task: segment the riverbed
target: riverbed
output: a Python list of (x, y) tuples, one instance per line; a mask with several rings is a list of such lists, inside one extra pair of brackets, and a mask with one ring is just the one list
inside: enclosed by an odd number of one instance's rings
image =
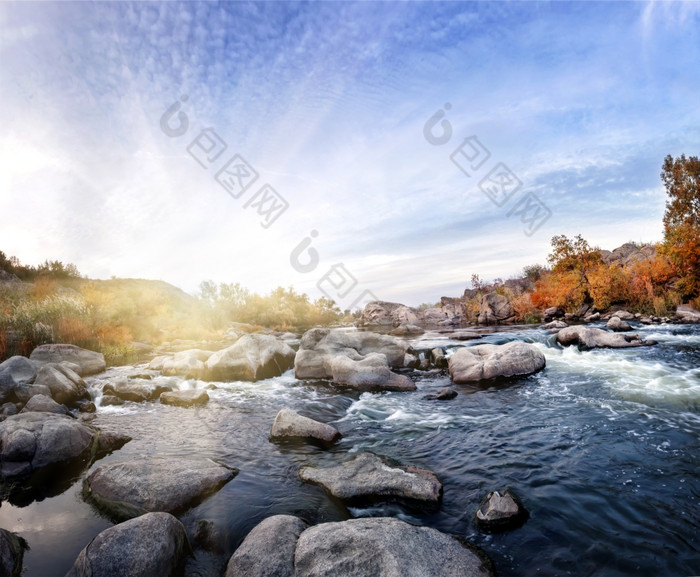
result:
[[(459, 342), (433, 331), (410, 341), (417, 348), (470, 346), (481, 342), (502, 343), (517, 339), (535, 344), (546, 355), (547, 367), (537, 375), (474, 386), (454, 385), (459, 394), (451, 401), (429, 401), (424, 396), (452, 383), (446, 374), (407, 372), (417, 385), (417, 392), (358, 393), (337, 389), (325, 382), (299, 382), (292, 372), (260, 382), (215, 383), (206, 407), (182, 408), (152, 403), (130, 403), (117, 407), (100, 407), (101, 387), (110, 380), (144, 371), (144, 366), (116, 367), (87, 380), (99, 409), (93, 425), (133, 436), (133, 441), (96, 464), (151, 455), (207, 457), (241, 471), (214, 496), (180, 517), (192, 537), (200, 520), (212, 520), (215, 534), (208, 547), (196, 544), (184, 575), (221, 577), (228, 558), (255, 524), (273, 514), (294, 514), (314, 523), (364, 516), (392, 516), (469, 539), (489, 554), (500, 576), (687, 576), (700, 574), (700, 325), (662, 325), (637, 328), (642, 337), (658, 341), (657, 346), (580, 352), (574, 347), (562, 349), (548, 332), (532, 327), (508, 327), (485, 333), (480, 341)], [(393, 504), (347, 508), (318, 487), (302, 484), (296, 476), (300, 465), (331, 463), (344, 455), (366, 450), (433, 471), (444, 484), (444, 496), (437, 512)], [(0, 507), (0, 527), (21, 533), (32, 548), (25, 554), (25, 577), (63, 577), (84, 545), (111, 523), (81, 499), (82, 473), (63, 494), (20, 507), (4, 502)], [(267, 437), (276, 413), (285, 407), (336, 426), (344, 436), (330, 451), (304, 443), (272, 444)], [(521, 528), (492, 536), (477, 530), (473, 514), (488, 491), (509, 487), (521, 498), (531, 517)], [(178, 388), (208, 388), (213, 383), (169, 377)]]

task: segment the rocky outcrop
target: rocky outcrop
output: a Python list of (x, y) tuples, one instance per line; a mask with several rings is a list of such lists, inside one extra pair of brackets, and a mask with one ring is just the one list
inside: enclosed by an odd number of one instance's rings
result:
[(607, 321), (606, 328), (616, 332), (623, 332), (632, 330), (631, 325), (624, 320), (623, 320), (618, 316), (613, 316)]
[(115, 462), (99, 466), (88, 475), (84, 482), (84, 496), (112, 518), (125, 519), (138, 516), (146, 512), (162, 511), (172, 513), (184, 512), (217, 491), (237, 474), (236, 470), (216, 463), (208, 459), (152, 458), (132, 459), (127, 462)]
[(14, 356), (0, 363), (0, 404), (11, 398), (16, 388), (21, 386), (30, 384), (34, 382), (37, 373), (34, 365), (30, 360), (25, 357), (19, 356)]
[(307, 524), (297, 517), (286, 515), (277, 515), (268, 518), (259, 523), (246, 537), (244, 541), (234, 553), (228, 562), (225, 577), (295, 577), (294, 564), (294, 556), (299, 536), (308, 528)]
[(490, 292), (481, 297), (479, 308), (478, 324), (498, 324), (510, 322), (516, 319), (509, 300), (507, 297), (496, 292)]
[(161, 393), (159, 399), (162, 404), (184, 407), (203, 406), (209, 401), (209, 396), (205, 390), (184, 390), (180, 391), (169, 391)]
[(642, 346), (648, 343), (641, 340), (637, 334), (621, 334), (609, 332), (601, 329), (583, 326), (570, 326), (560, 331), (557, 335), (557, 340), (562, 346), (577, 345), (583, 348), (597, 348), (601, 347), (616, 348), (622, 348)]
[(342, 355), (335, 356), (330, 362), (331, 375), (334, 383), (361, 391), (375, 391), (379, 390), (394, 391), (411, 391), (416, 389), (416, 385), (408, 377), (394, 373), (389, 369), (386, 355), (379, 353), (372, 353), (359, 360), (354, 360)]
[(24, 551), (29, 548), (25, 540), (16, 534), (4, 529), (0, 529), (0, 575), (8, 577), (20, 577), (22, 571), (22, 567)]
[(602, 250), (600, 251), (603, 262), (607, 264), (617, 264), (623, 267), (627, 267), (636, 262), (655, 258), (657, 253), (656, 248), (652, 245), (648, 245), (640, 247), (632, 243), (626, 243), (612, 251)]
[(377, 455), (365, 452), (361, 453), (350, 460), (335, 466), (325, 467), (303, 466), (299, 472), (299, 477), (302, 481), (321, 485), (335, 497), (352, 502), (357, 501), (389, 499), (398, 499), (430, 505), (438, 505), (442, 492), (442, 486), (435, 474), (427, 470), (415, 467), (395, 465)]
[(700, 323), (700, 312), (689, 305), (679, 305), (676, 310), (676, 315), (682, 322), (687, 323)]
[(105, 359), (103, 354), (78, 347), (74, 345), (62, 344), (46, 344), (38, 347), (33, 350), (29, 358), (35, 365), (40, 366), (49, 363), (59, 363), (66, 361), (73, 363), (79, 367), (78, 374), (82, 376), (90, 375), (104, 371), (106, 367)]
[(382, 301), (373, 301), (366, 305), (360, 320), (361, 324), (376, 326), (397, 327), (403, 324), (414, 324), (418, 323), (420, 318), (417, 310), (402, 304)]
[(508, 488), (504, 491), (496, 491), (490, 492), (480, 505), (475, 515), (477, 525), (483, 530), (491, 532), (501, 531), (514, 528), (523, 524), (528, 519), (528, 514), (521, 502)]
[(234, 381), (238, 380), (255, 381), (279, 376), (294, 365), (295, 352), (288, 344), (272, 336), (260, 334), (248, 334), (241, 337), (231, 346), (210, 356), (206, 363), (207, 376), (210, 380), (221, 381)]
[(295, 517), (277, 515), (266, 519), (253, 529), (230, 559), (225, 577), (397, 577), (418, 576), (441, 577), (491, 577), (495, 574), (488, 558), (480, 551), (461, 540), (427, 527), (418, 527), (393, 518), (350, 519), (342, 522), (324, 523), (308, 528), (304, 522)]
[(292, 438), (310, 439), (326, 443), (333, 443), (341, 437), (340, 432), (334, 427), (300, 415), (294, 411), (287, 409), (282, 409), (277, 415), (271, 428), (270, 435), (271, 440), (278, 440)]
[(181, 522), (168, 513), (154, 512), (126, 521), (101, 532), (81, 551), (66, 577), (173, 577), (178, 574), (189, 548), (186, 531)]
[(486, 344), (458, 349), (449, 359), (449, 372), (452, 379), (455, 383), (462, 383), (475, 382), (500, 377), (524, 376), (538, 372), (545, 367), (545, 358), (543, 354), (536, 346), (519, 341), (515, 341), (501, 345), (494, 345)]

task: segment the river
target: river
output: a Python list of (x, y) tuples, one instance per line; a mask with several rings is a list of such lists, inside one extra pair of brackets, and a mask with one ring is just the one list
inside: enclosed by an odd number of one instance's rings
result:
[[(545, 354), (548, 367), (536, 375), (478, 386), (455, 386), (460, 395), (449, 401), (427, 401), (423, 396), (451, 383), (447, 375), (412, 372), (419, 390), (408, 393), (356, 393), (338, 390), (326, 384), (298, 382), (292, 372), (259, 383), (218, 383), (207, 406), (187, 409), (148, 403), (99, 408), (94, 425), (132, 435), (133, 441), (96, 464), (148, 455), (205, 456), (240, 470), (239, 475), (216, 494), (180, 518), (192, 535), (199, 519), (213, 520), (218, 536), (219, 551), (196, 547), (184, 575), (221, 577), (228, 558), (252, 527), (270, 514), (295, 514), (313, 523), (363, 516), (392, 516), (464, 537), (480, 546), (493, 561), (500, 576), (680, 577), (700, 574), (700, 325), (664, 325), (640, 328), (643, 337), (659, 341), (657, 346), (618, 350), (577, 351), (558, 347), (552, 335), (533, 327), (508, 327), (486, 334), (479, 342), (501, 343), (516, 339), (536, 344)], [(300, 464), (324, 463), (364, 449), (434, 471), (445, 486), (440, 509), (427, 511), (394, 504), (348, 509), (320, 488), (303, 484), (296, 478)], [(25, 556), (25, 577), (63, 577), (89, 539), (112, 524), (83, 502), (80, 494), (82, 475), (61, 495), (20, 507), (4, 502), (0, 508), (0, 526), (20, 533), (32, 546)], [(329, 451), (302, 443), (272, 444), (267, 437), (276, 412), (287, 407), (338, 427), (344, 438)], [(509, 486), (523, 501), (531, 516), (522, 528), (491, 536), (477, 530), (473, 514), (487, 492)], [(144, 367), (117, 367), (87, 380), (99, 406), (102, 385), (112, 379), (142, 371)], [(411, 341), (417, 348), (466, 346), (435, 332)], [(178, 388), (205, 388), (211, 383), (176, 378)]]

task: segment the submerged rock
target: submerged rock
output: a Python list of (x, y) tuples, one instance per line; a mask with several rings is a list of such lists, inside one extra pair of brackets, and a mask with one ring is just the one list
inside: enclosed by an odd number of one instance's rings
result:
[(425, 332), (424, 329), (414, 324), (402, 324), (390, 331), (390, 334), (394, 336), (415, 336), (423, 334)]
[(29, 549), (27, 542), (21, 537), (16, 534), (4, 529), (0, 529), (0, 574), (4, 577), (21, 577), (24, 551)]
[(365, 452), (344, 463), (329, 467), (319, 467), (307, 466), (300, 468), (299, 477), (302, 481), (321, 485), (335, 497), (348, 501), (369, 500), (376, 500), (384, 498), (398, 498), (433, 505), (439, 502), (442, 492), (442, 485), (434, 473), (417, 467), (393, 465), (386, 460), (374, 454)]
[(66, 361), (73, 363), (79, 367), (78, 374), (84, 376), (101, 372), (105, 370), (106, 366), (103, 354), (78, 347), (74, 345), (62, 344), (46, 344), (35, 348), (30, 355), (30, 360), (39, 366), (49, 363), (59, 363)]
[(602, 329), (583, 326), (578, 326), (572, 326), (561, 330), (557, 335), (557, 340), (562, 346), (575, 345), (579, 345), (585, 348), (607, 347), (612, 348), (622, 348), (642, 346), (648, 343), (641, 340), (637, 334), (618, 334), (606, 331)]
[(206, 363), (207, 375), (210, 380), (221, 381), (234, 381), (238, 380), (255, 381), (279, 376), (294, 365), (295, 351), (287, 344), (281, 340), (269, 335), (257, 334), (246, 334), (238, 339), (235, 344), (210, 356)]
[(457, 396), (457, 391), (450, 387), (440, 388), (436, 393), (426, 395), (424, 399), (431, 400), (451, 400)]
[(81, 551), (66, 577), (168, 577), (177, 575), (189, 548), (186, 531), (181, 522), (168, 513), (154, 512), (124, 522), (102, 531)]
[(115, 462), (99, 466), (88, 475), (84, 482), (84, 496), (113, 518), (124, 519), (141, 515), (146, 512), (162, 511), (172, 513), (182, 512), (194, 506), (217, 491), (237, 474), (236, 470), (216, 463), (207, 459), (190, 459), (158, 457), (132, 459), (127, 462)]
[(140, 402), (152, 401), (158, 399), (162, 393), (171, 391), (171, 387), (162, 384), (156, 381), (142, 381), (122, 379), (115, 382), (105, 384), (103, 388), (103, 395), (102, 405), (106, 407), (105, 400), (107, 396), (114, 396), (125, 401)]
[(287, 515), (277, 515), (268, 518), (259, 523), (248, 535), (229, 560), (226, 571), (225, 577), (295, 577), (294, 558), (298, 538), (308, 526), (305, 522), (296, 517)]
[(277, 415), (271, 428), (270, 437), (273, 440), (278, 440), (286, 438), (301, 438), (318, 440), (324, 443), (330, 443), (334, 442), (340, 438), (340, 432), (334, 427), (300, 415), (294, 411), (287, 409), (282, 409)]
[(205, 390), (186, 390), (182, 391), (169, 391), (161, 393), (160, 398), (160, 402), (163, 404), (178, 406), (182, 407), (203, 406), (209, 401), (209, 396)]
[(513, 341), (502, 345), (491, 345), (487, 344), (458, 349), (449, 359), (449, 372), (452, 379), (455, 383), (462, 383), (473, 382), (500, 377), (525, 376), (542, 370), (546, 364), (544, 355), (536, 346), (519, 341)]
[(528, 514), (521, 502), (508, 488), (504, 491), (500, 492), (496, 491), (490, 492), (480, 505), (475, 515), (477, 523), (480, 528), (492, 532), (505, 530), (517, 527), (521, 525), (526, 521)]

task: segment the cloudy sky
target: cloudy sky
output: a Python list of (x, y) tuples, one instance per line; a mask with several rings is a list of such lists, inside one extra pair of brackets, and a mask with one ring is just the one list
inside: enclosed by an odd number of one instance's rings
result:
[(203, 279), (240, 283), (260, 292), (288, 284), (315, 297), (328, 293), (344, 307), (369, 296), (414, 304), (460, 295), (474, 272), (487, 279), (517, 275), (524, 265), (545, 261), (553, 234), (582, 235), (592, 243), (609, 249), (628, 241), (660, 241), (665, 197), (659, 176), (664, 155), (700, 153), (700, 2), (588, 2), (310, 3), (265, 2), (1, 3), (0, 17), (0, 250), (32, 265), (51, 258), (75, 263), (81, 272), (94, 278), (131, 277), (163, 279), (193, 293)]

